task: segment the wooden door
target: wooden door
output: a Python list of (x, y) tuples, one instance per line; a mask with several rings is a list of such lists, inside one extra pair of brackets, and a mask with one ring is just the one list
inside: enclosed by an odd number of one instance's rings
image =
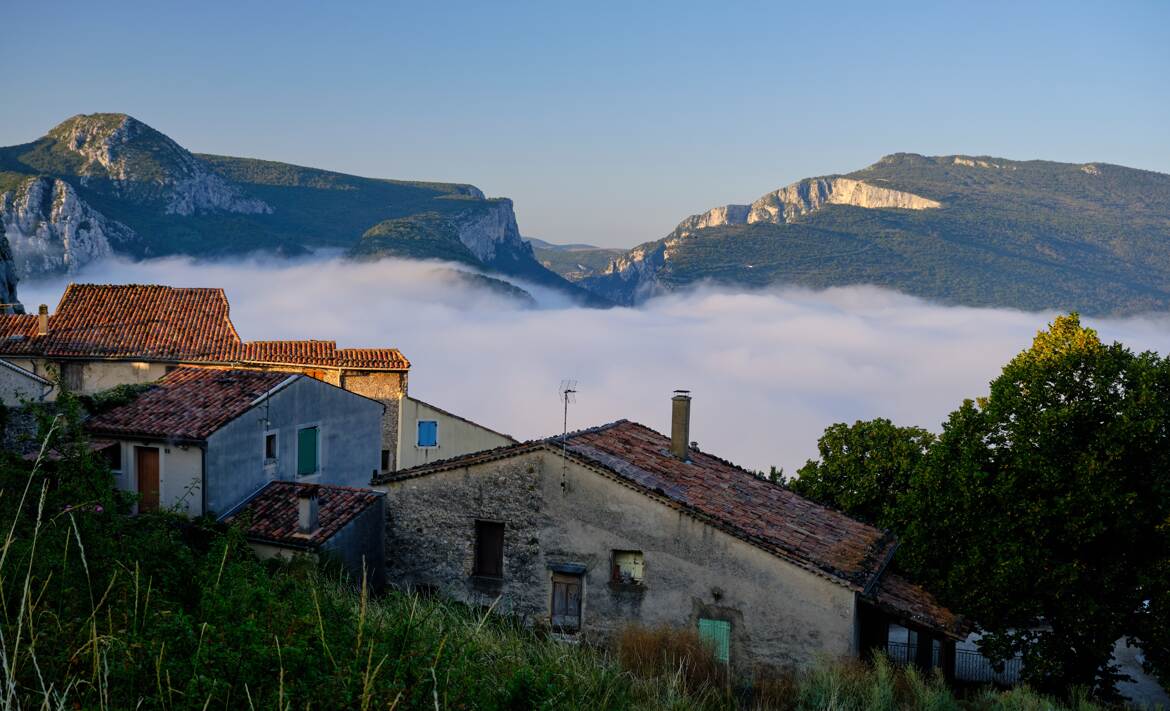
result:
[(559, 574), (554, 573), (552, 580), (552, 587), (551, 620), (554, 629), (570, 632), (574, 632), (580, 629), (581, 621), (581, 598), (582, 576)]
[(140, 497), (139, 512), (157, 511), (159, 507), (159, 449), (151, 447), (135, 447), (137, 481)]

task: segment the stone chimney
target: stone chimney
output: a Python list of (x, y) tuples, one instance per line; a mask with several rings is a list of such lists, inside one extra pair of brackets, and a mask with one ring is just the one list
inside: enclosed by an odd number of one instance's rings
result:
[(49, 314), (47, 305), (41, 304), (38, 309), (38, 336), (47, 336), (49, 331), (48, 324), (48, 318)]
[(300, 534), (310, 535), (316, 532), (319, 527), (318, 504), (318, 491), (317, 486), (308, 486), (298, 487), (298, 530)]
[(690, 421), (691, 398), (688, 390), (675, 390), (672, 400), (671, 445), (671, 454), (676, 458), (682, 461), (689, 461)]

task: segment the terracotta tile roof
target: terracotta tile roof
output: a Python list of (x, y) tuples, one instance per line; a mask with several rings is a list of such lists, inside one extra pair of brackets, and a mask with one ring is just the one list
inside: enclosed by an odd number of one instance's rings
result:
[[(225, 520), (246, 522), (246, 534), (251, 540), (301, 548), (315, 548), (337, 533), (356, 517), (384, 497), (380, 492), (356, 488), (277, 481), (269, 484)], [(298, 493), (314, 488), (317, 492), (319, 529), (311, 535), (300, 534), (298, 527)]]
[(875, 589), (867, 598), (879, 607), (889, 612), (931, 629), (941, 632), (955, 639), (965, 638), (969, 626), (962, 618), (943, 606), (925, 589), (894, 573), (887, 573), (882, 576)]
[(132, 435), (181, 440), (204, 440), (223, 425), (250, 409), (255, 400), (285, 381), (296, 376), (287, 373), (193, 368), (178, 368), (165, 376), (131, 402), (90, 419), (85, 426), (92, 433), (109, 436)]
[(183, 288), (155, 285), (116, 285), (70, 284), (49, 320), (49, 335), (38, 337), (38, 316), (34, 314), (0, 314), (0, 355), (32, 355), (53, 358), (129, 358), (169, 362), (297, 365), (384, 370), (407, 370), (411, 365), (401, 352), (394, 348), (338, 349), (334, 341), (266, 341), (242, 342), (230, 319), (228, 302), (222, 288)]
[[(659, 497), (725, 531), (804, 568), (827, 577), (866, 596), (881, 607), (926, 626), (955, 636), (958, 618), (919, 587), (884, 570), (897, 545), (892, 535), (808, 500), (780, 486), (772, 484), (727, 461), (692, 448), (690, 462), (681, 462), (669, 453), (670, 438), (639, 424), (623, 420), (609, 424), (568, 434), (566, 452), (577, 461), (603, 469), (639, 491)], [(450, 458), (377, 477), (375, 483), (389, 483), (509, 458), (542, 449), (561, 453), (560, 436)]]
[(682, 462), (670, 454), (670, 438), (639, 424), (627, 421), (570, 434), (567, 450), (645, 489), (656, 492), (687, 508), (709, 516), (731, 532), (785, 558), (819, 570), (861, 589), (879, 570), (895, 541), (882, 531), (806, 499), (726, 461), (692, 448), (689, 462)]

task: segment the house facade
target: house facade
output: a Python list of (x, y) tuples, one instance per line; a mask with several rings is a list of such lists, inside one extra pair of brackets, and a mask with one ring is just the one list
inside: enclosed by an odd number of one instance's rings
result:
[(558, 438), (514, 445), (432, 463), (379, 477), (378, 485), (387, 495), (387, 572), (389, 580), (405, 587), (439, 591), (470, 604), (488, 605), (566, 634), (602, 643), (630, 624), (692, 627), (713, 644), (718, 656), (743, 674), (756, 665), (803, 666), (822, 656), (858, 656), (885, 644), (881, 629), (895, 622), (916, 630), (927, 647), (937, 642), (938, 666), (945, 667), (961, 623), (923, 590), (886, 570), (897, 543), (890, 535), (821, 506), (689, 445), (689, 398), (675, 398), (672, 437), (624, 420)]
[(57, 385), (50, 399), (61, 389), (88, 395), (120, 385), (154, 382), (178, 366), (302, 374), (383, 403), (381, 457), (392, 471), (396, 466), (399, 400), (406, 394), (410, 362), (395, 348), (338, 348), (334, 341), (314, 340), (280, 341), (242, 341), (230, 319), (229, 303), (222, 289), (135, 285), (69, 284), (53, 314), (43, 304), (36, 314), (0, 314), (0, 358)]
[(407, 469), (433, 461), (518, 443), (515, 439), (413, 397), (403, 396), (399, 410), (398, 469)]
[(42, 402), (51, 396), (54, 386), (51, 381), (28, 370), (0, 358), (0, 404), (9, 407), (18, 407), (27, 402)]
[(364, 487), (379, 467), (383, 404), (307, 376), (277, 372), (176, 368), (131, 402), (90, 419), (85, 426), (94, 438), (116, 443), (105, 450), (119, 488), (140, 494), (139, 510), (173, 509), (191, 516), (210, 514), (221, 516), (233, 510), (273, 481)]

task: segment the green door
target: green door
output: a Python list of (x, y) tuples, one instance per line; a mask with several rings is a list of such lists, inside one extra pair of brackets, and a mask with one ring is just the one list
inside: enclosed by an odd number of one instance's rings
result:
[(713, 651), (717, 660), (725, 664), (729, 663), (731, 625), (729, 621), (699, 618), (698, 629), (700, 637), (703, 641), (712, 646)]
[(301, 476), (317, 473), (318, 451), (318, 427), (311, 427), (298, 430), (298, 441), (297, 474)]

